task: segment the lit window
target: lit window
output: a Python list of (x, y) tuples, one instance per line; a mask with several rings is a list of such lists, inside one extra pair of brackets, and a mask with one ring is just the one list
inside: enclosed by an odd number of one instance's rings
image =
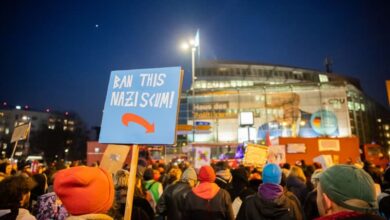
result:
[(389, 130), (389, 125), (384, 125), (384, 128), (386, 131)]
[(390, 133), (387, 133), (385, 134), (388, 139), (390, 137)]
[(378, 117), (377, 122), (379, 122), (380, 124), (381, 120), (380, 117), (379, 119)]
[(99, 153), (100, 152), (100, 148), (96, 148), (94, 149), (95, 153)]
[(67, 130), (67, 126), (63, 126), (63, 130)]
[(9, 133), (9, 128), (5, 128), (5, 134), (8, 135)]
[(55, 129), (55, 125), (48, 125), (48, 129), (53, 130)]
[(355, 109), (354, 110), (354, 106), (353, 102), (348, 102), (348, 109), (354, 111)]
[(360, 103), (355, 103), (355, 111), (359, 111), (360, 109)]
[(361, 110), (364, 111), (365, 111), (365, 106), (362, 102), (361, 106)]

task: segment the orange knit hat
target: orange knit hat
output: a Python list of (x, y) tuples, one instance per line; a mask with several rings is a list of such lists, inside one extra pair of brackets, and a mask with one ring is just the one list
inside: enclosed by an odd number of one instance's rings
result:
[(111, 175), (103, 169), (95, 167), (90, 167), (80, 166), (59, 171), (55, 176), (54, 185), (54, 191), (60, 199), (69, 213), (73, 215), (78, 215), (94, 213), (106, 213), (112, 206), (114, 195), (114, 189)]

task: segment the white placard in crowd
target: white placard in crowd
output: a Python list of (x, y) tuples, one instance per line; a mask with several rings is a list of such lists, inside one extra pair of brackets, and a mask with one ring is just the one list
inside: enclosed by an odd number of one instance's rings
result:
[(195, 150), (195, 156), (194, 163), (195, 161), (194, 167), (197, 169), (201, 168), (204, 165), (210, 165), (211, 159), (211, 149), (207, 147), (196, 147)]
[(271, 145), (273, 146), (269, 146), (268, 151), (268, 155), (267, 159), (268, 163), (272, 163), (279, 164), (286, 163), (286, 149), (285, 145)]
[(321, 164), (322, 168), (322, 170), (325, 170), (333, 165), (333, 160), (331, 155), (321, 155), (319, 156), (318, 156), (314, 158), (313, 157), (313, 162), (316, 162)]
[(28, 124), (21, 125), (17, 127), (15, 127), (11, 138), (11, 143), (21, 140), (22, 140), (26, 139), (29, 133), (30, 127), (30, 123), (26, 123)]

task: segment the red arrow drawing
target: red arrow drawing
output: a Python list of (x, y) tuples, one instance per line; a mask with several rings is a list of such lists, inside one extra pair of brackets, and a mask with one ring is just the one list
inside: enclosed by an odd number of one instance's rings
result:
[(146, 128), (146, 133), (154, 133), (155, 131), (155, 127), (154, 123), (150, 124), (147, 120), (140, 116), (135, 114), (129, 113), (124, 113), (122, 117), (122, 121), (123, 125), (128, 126), (129, 122), (133, 122), (138, 124)]

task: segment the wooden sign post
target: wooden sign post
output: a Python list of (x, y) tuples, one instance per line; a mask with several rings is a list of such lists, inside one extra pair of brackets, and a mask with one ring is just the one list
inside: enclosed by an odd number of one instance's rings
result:
[(138, 161), (139, 151), (139, 146), (137, 145), (133, 145), (132, 150), (132, 155), (131, 159), (130, 172), (128, 182), (128, 187), (127, 192), (126, 203), (125, 214), (124, 219), (131, 219), (132, 210), (133, 202), (134, 192), (136, 181), (136, 177)]

